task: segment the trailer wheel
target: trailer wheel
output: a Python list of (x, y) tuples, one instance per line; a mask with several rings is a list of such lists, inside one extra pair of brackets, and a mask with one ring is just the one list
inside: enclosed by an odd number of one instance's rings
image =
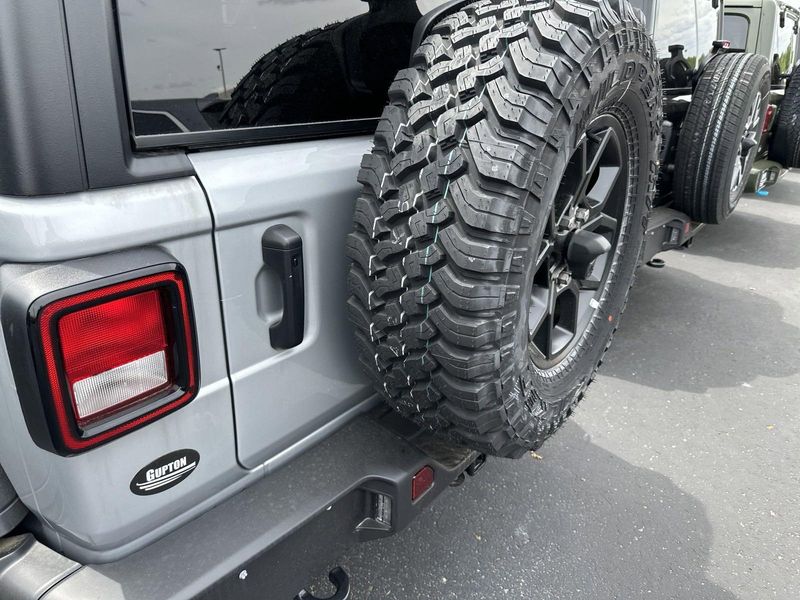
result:
[(783, 167), (790, 168), (800, 167), (800, 67), (795, 67), (785, 89), (784, 96), (779, 107), (775, 128), (770, 147), (770, 158), (780, 163)]
[(356, 203), (354, 231), (348, 236), (350, 311), (362, 362), (386, 401), (403, 414), (461, 444), (498, 456), (516, 457), (538, 446), (566, 420), (593, 378), (617, 326), (639, 259), (656, 181), (662, 95), (656, 53), (637, 12), (626, 2), (555, 0), (555, 4), (510, 0), (500, 3), (481, 1), (439, 21), (414, 55), (411, 67), (400, 72), (389, 90), (390, 101), (380, 121), (371, 152), (364, 157), (358, 180), (364, 185)]
[(706, 223), (721, 223), (732, 213), (742, 195), (757, 152), (767, 108), (770, 85), (769, 65), (766, 58), (759, 55), (734, 53), (716, 56), (704, 70), (696, 87), (681, 130), (676, 152), (674, 188), (674, 208), (685, 212), (694, 220)]

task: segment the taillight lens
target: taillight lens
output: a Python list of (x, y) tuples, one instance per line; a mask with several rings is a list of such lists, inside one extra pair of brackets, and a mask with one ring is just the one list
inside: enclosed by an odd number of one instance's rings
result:
[(52, 415), (51, 429), (57, 446), (70, 452), (78, 452), (107, 441), (154, 420), (190, 401), (197, 389), (197, 372), (188, 288), (182, 272), (168, 271), (90, 290), (53, 300), (40, 309), (34, 323), (48, 393), (44, 395), (48, 414)]
[(768, 104), (762, 132), (763, 134), (769, 131), (772, 125), (772, 122), (776, 112), (777, 107), (773, 104)]

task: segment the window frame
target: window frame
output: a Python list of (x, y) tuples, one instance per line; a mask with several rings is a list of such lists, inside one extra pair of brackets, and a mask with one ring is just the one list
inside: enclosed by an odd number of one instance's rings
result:
[(221, 148), (236, 146), (265, 144), (322, 139), (337, 137), (373, 134), (380, 120), (376, 118), (370, 118), (285, 125), (262, 126), (144, 135), (136, 136), (131, 127), (131, 137), (135, 151), (150, 151), (162, 149), (184, 149), (188, 150)]

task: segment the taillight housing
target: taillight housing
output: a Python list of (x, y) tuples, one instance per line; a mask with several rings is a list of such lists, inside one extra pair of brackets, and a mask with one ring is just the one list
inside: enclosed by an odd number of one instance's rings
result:
[(29, 326), (42, 402), (54, 448), (65, 454), (78, 453), (99, 445), (153, 421), (188, 403), (197, 392), (198, 372), (191, 305), (188, 284), (182, 270), (174, 269), (105, 284), (82, 286), (48, 294), (34, 303), (29, 312)]

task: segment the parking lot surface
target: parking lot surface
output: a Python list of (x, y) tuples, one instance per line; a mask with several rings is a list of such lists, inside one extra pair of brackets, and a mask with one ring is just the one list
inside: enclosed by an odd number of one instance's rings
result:
[[(359, 545), (331, 563), (344, 566), (353, 580), (352, 598), (449, 599), (596, 599), (617, 598), (742, 599), (800, 599), (800, 222), (800, 174), (789, 174), (763, 198), (745, 196), (729, 222), (700, 232), (691, 250), (664, 254), (665, 269), (642, 268), (619, 331), (598, 378), (574, 417), (534, 456), (516, 461), (490, 460), (477, 477), (446, 493), (404, 532), (385, 540)], [(315, 588), (322, 595), (328, 588), (319, 583)]]

